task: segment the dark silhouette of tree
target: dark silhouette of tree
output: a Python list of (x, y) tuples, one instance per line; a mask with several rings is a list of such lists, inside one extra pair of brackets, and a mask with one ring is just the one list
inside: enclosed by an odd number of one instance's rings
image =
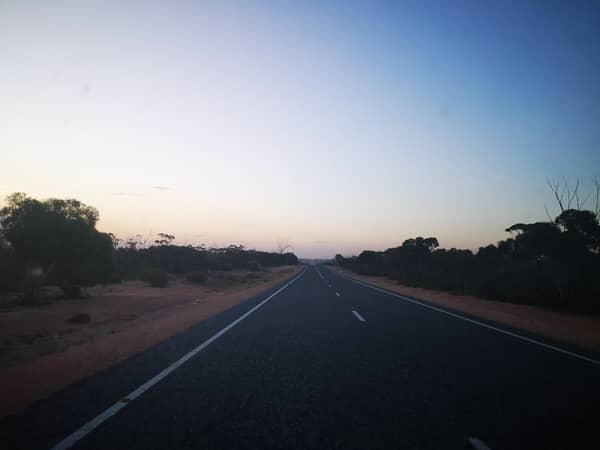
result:
[[(586, 194), (582, 193), (579, 179), (576, 180), (574, 184), (570, 183), (568, 179), (564, 178), (549, 179), (547, 183), (553, 195), (561, 214), (567, 210), (584, 210), (586, 204), (591, 200), (594, 206), (591, 211), (596, 217), (600, 219), (600, 176), (595, 176), (592, 181), (593, 189)], [(551, 222), (554, 220), (546, 207), (546, 211), (549, 221)]]
[(595, 212), (573, 209), (566, 209), (552, 222), (516, 223), (505, 230), (514, 236), (493, 245), (481, 247), (475, 255), (470, 250), (452, 249), (440, 249), (437, 239), (419, 237), (405, 240), (402, 245), (380, 252), (365, 250), (358, 257), (346, 258), (339, 254), (335, 258), (336, 264), (363, 274), (387, 276), (403, 284), (447, 291), (458, 294), (465, 293), (495, 300), (530, 304), (585, 313), (600, 312), (600, 225)]
[(265, 267), (298, 264), (298, 258), (293, 253), (284, 251), (290, 246), (286, 243), (278, 252), (264, 252), (246, 249), (243, 245), (232, 245), (220, 248), (211, 248), (173, 245), (174, 236), (167, 233), (159, 233), (152, 246), (145, 245), (148, 240), (139, 235), (131, 237), (124, 242), (111, 233), (100, 233), (95, 227), (99, 218), (98, 210), (75, 199), (52, 199), (40, 201), (17, 192), (7, 198), (7, 206), (0, 210), (0, 292), (22, 288), (28, 299), (34, 299), (43, 283), (59, 285), (68, 297), (78, 295), (82, 287), (98, 283), (117, 282), (123, 279), (142, 278), (157, 286), (165, 286), (168, 280), (168, 274), (184, 274), (195, 272), (206, 274), (210, 271), (239, 269), (252, 270), (261, 270)]
[(18, 271), (14, 250), (2, 234), (2, 230), (0, 226), (0, 293), (15, 290), (18, 288), (18, 283), (21, 276)]
[(359, 267), (360, 273), (368, 275), (376, 275), (382, 271), (382, 266), (383, 260), (382, 255), (378, 252), (366, 250), (359, 254), (357, 261)]
[[(600, 313), (600, 178), (595, 177), (593, 191), (584, 196), (579, 180), (570, 184), (565, 178), (547, 181), (559, 209), (557, 216), (552, 218), (547, 208), (549, 220), (545, 222), (525, 223), (516, 223), (506, 229), (512, 236), (493, 245), (482, 247), (474, 255), (470, 250), (450, 249), (440, 249), (437, 239), (418, 237), (405, 240), (401, 246), (390, 248), (382, 252), (365, 250), (357, 257), (345, 258), (341, 255), (336, 255), (334, 262), (340, 266), (365, 274), (386, 276), (403, 284), (449, 291), (453, 293), (467, 293), (494, 300), (531, 304), (583, 313)], [(593, 210), (583, 209), (587, 204), (594, 206)]]
[[(114, 267), (114, 255), (113, 242), (109, 234), (99, 232), (95, 228), (99, 215), (96, 209), (73, 199), (66, 200), (52, 199), (41, 201), (30, 198), (20, 192), (7, 197), (7, 206), (0, 210), (0, 222), (4, 238), (9, 242), (14, 251), (17, 267), (24, 273), (34, 273), (47, 282), (60, 286), (67, 295), (77, 295), (82, 287), (97, 283), (109, 281)], [(35, 292), (27, 292), (31, 296)]]
[(163, 245), (158, 244), (147, 248), (140, 247), (134, 243), (118, 248), (117, 253), (117, 269), (118, 277), (124, 279), (133, 279), (151, 269), (157, 269), (174, 274), (185, 274), (198, 271), (227, 271), (236, 269), (259, 270), (263, 267), (298, 264), (298, 258), (292, 253), (263, 252), (255, 250), (248, 250), (242, 245), (230, 245), (226, 247), (216, 247), (210, 248), (189, 246)]
[(283, 255), (286, 251), (287, 250), (292, 249), (292, 246), (287, 239), (283, 239), (278, 242), (277, 246), (280, 254)]
[(556, 219), (555, 222), (566, 235), (569, 240), (569, 245), (577, 247), (584, 247), (588, 250), (598, 253), (600, 250), (600, 226), (598, 223), (597, 215), (591, 211), (584, 211), (571, 209), (562, 212)]
[(153, 242), (157, 245), (162, 246), (166, 246), (171, 245), (172, 242), (175, 238), (175, 236), (170, 234), (164, 233), (158, 233), (158, 238)]
[(515, 224), (505, 230), (511, 233), (516, 233), (515, 244), (513, 251), (514, 255), (523, 258), (536, 258), (559, 257), (563, 250), (563, 242), (560, 229), (555, 223), (538, 222), (531, 224), (523, 224), (521, 223)]

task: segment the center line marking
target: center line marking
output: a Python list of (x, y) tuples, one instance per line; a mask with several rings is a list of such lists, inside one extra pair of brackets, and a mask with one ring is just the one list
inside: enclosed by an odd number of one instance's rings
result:
[(322, 278), (321, 279), (325, 280), (323, 276), (319, 270), (318, 270), (317, 266), (314, 266), (316, 271), (317, 271), (318, 275)]
[(270, 300), (297, 280), (307, 271), (303, 270), (302, 272), (252, 308), (205, 341), (187, 353), (179, 359), (156, 375), (118, 401), (55, 445), (51, 450), (58, 450), (67, 449), (71, 447), (88, 434), (90, 433), (108, 419), (113, 416), (174, 371), (209, 345), (260, 308)]
[(357, 311), (353, 310), (352, 311), (352, 312), (357, 319), (362, 322), (366, 322), (366, 319), (360, 315)]
[(471, 445), (477, 450), (490, 450), (490, 448), (482, 441), (478, 438), (474, 437), (469, 437), (468, 440)]
[(336, 292), (336, 296), (340, 297), (341, 296), (339, 292)]
[(343, 275), (341, 276), (356, 284), (369, 288), (414, 304), (416, 304), (428, 309), (433, 310), (458, 319), (513, 337), (529, 343), (573, 357), (596, 365), (600, 365), (600, 361), (580, 354), (569, 351), (553, 345), (547, 344), (537, 340), (491, 325), (485, 323), (481, 321), (469, 318), (460, 314), (456, 313), (425, 303), (425, 301), (420, 301), (389, 291), (377, 287), (354, 279)]

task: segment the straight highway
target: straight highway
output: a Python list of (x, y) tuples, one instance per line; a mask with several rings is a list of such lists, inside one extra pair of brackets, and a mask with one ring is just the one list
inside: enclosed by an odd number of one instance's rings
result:
[(259, 449), (371, 449), (537, 449), (600, 448), (597, 430), (600, 400), (600, 366), (596, 355), (499, 325), (401, 297), (342, 276), (323, 266), (308, 266), (298, 276), (264, 294), (239, 305), (107, 370), (76, 384), (36, 404), (23, 413), (0, 421), (3, 448), (146, 449), (150, 448)]

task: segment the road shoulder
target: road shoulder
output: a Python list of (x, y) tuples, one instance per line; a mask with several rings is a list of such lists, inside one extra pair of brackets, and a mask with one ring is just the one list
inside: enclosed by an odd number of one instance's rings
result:
[(384, 277), (360, 275), (350, 271), (334, 266), (327, 267), (337, 273), (399, 294), (423, 300), (427, 302), (488, 320), (514, 328), (571, 344), (594, 351), (600, 351), (600, 316), (584, 316), (547, 310), (540, 307), (485, 300), (476, 297), (463, 295), (453, 295), (449, 293), (420, 288), (404, 286)]
[(0, 369), (0, 396), (3, 400), (0, 404), (0, 417), (20, 412), (33, 403), (76, 382), (108, 368), (165, 340), (267, 291), (298, 274), (304, 266), (298, 266), (290, 270), (282, 270), (266, 281), (224, 292), (218, 292), (202, 297), (200, 302), (194, 296), (178, 298), (171, 307), (156, 309), (114, 333), (109, 332), (96, 335), (92, 338), (68, 347), (63, 351), (53, 353), (22, 361)]

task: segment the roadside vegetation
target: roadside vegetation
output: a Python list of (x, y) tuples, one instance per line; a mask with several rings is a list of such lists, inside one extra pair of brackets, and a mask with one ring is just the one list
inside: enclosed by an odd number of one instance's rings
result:
[(100, 217), (97, 209), (74, 199), (56, 199), (38, 200), (21, 193), (14, 193), (7, 198), (7, 205), (0, 210), (0, 294), (19, 293), (18, 299), (24, 303), (36, 303), (47, 300), (48, 285), (59, 288), (51, 290), (53, 298), (60, 297), (74, 298), (82, 296), (86, 287), (137, 279), (144, 281), (154, 287), (166, 287), (171, 276), (181, 276), (193, 283), (205, 283), (214, 271), (230, 271), (239, 269), (259, 271), (267, 267), (299, 264), (297, 257), (285, 248), (278, 253), (249, 250), (240, 245), (232, 245), (222, 248), (211, 248), (174, 245), (175, 236), (161, 232), (150, 245), (137, 237), (123, 241), (111, 234), (98, 231), (95, 227)]
[[(549, 183), (557, 203), (559, 214), (553, 218), (548, 213), (548, 222), (516, 223), (506, 229), (512, 236), (495, 244), (482, 247), (475, 253), (467, 249), (441, 249), (436, 237), (406, 239), (400, 246), (381, 251), (364, 250), (359, 255), (347, 258), (337, 254), (334, 261), (337, 265), (360, 274), (386, 276), (404, 285), (446, 291), (456, 294), (470, 294), (481, 298), (520, 304), (536, 305), (552, 309), (588, 314), (600, 314), (600, 183), (596, 180), (594, 192), (584, 198), (580, 194), (578, 182), (572, 189), (566, 180)], [(592, 201), (594, 208), (590, 210), (584, 208), (585, 200)]]

